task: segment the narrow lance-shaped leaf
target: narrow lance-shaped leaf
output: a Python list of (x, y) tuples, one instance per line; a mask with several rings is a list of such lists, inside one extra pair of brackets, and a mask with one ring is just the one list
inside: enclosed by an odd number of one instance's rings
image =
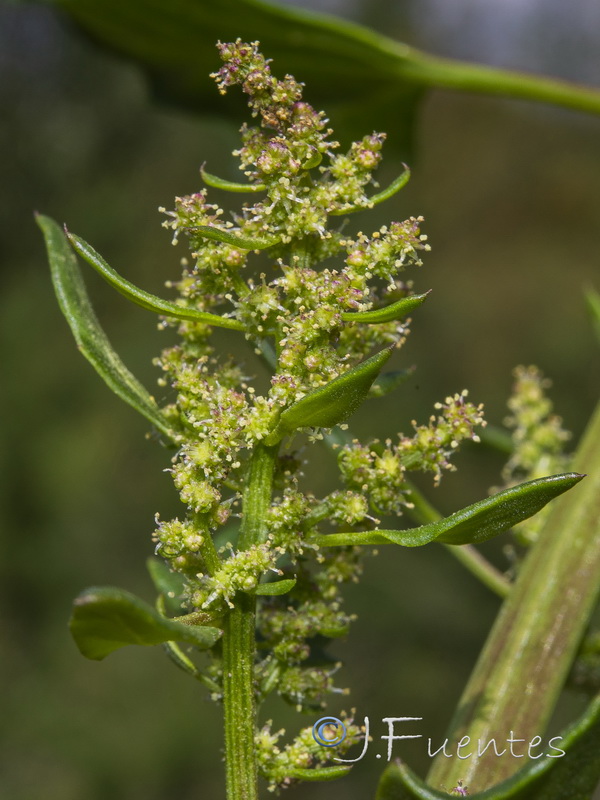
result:
[(415, 372), (415, 366), (402, 370), (385, 373), (377, 377), (369, 389), (368, 398), (378, 398), (386, 396), (408, 380)]
[(238, 320), (220, 316), (215, 314), (181, 306), (153, 295), (139, 288), (121, 276), (86, 242), (80, 237), (74, 234), (67, 233), (68, 238), (76, 252), (89, 264), (112, 286), (124, 296), (138, 305), (153, 312), (178, 319), (193, 321), (236, 330), (244, 330), (244, 325)]
[(251, 593), (262, 596), (273, 596), (282, 595), (289, 592), (296, 585), (296, 579), (285, 579), (283, 580), (266, 583), (256, 585), (256, 588)]
[(394, 303), (382, 308), (361, 312), (342, 312), (341, 316), (344, 321), (376, 324), (393, 321), (400, 319), (422, 304), (431, 291), (418, 295), (414, 295), (403, 298)]
[(184, 229), (188, 232), (199, 235), (199, 236), (217, 241), (242, 249), (251, 251), (266, 249), (280, 243), (280, 239), (275, 237), (262, 238), (258, 237), (253, 238), (212, 226), (195, 226)]
[(79, 349), (113, 391), (145, 417), (160, 431), (175, 441), (178, 437), (171, 429), (154, 400), (143, 386), (130, 372), (113, 349), (97, 319), (88, 297), (76, 258), (62, 229), (56, 222), (46, 216), (38, 215), (36, 220), (44, 235), (51, 269), (52, 279), (60, 307), (69, 324)]
[(201, 176), (204, 183), (209, 186), (226, 191), (238, 193), (256, 193), (266, 191), (266, 185), (258, 183), (254, 184), (233, 182), (208, 173), (203, 166), (200, 171)]
[(308, 394), (282, 412), (275, 429), (265, 440), (266, 445), (276, 444), (280, 439), (302, 427), (321, 427), (330, 428), (349, 417), (360, 405), (366, 397), (372, 384), (382, 368), (393, 352), (394, 345), (392, 345), (325, 385)]
[(443, 519), (415, 528), (400, 531), (386, 530), (329, 534), (315, 537), (314, 541), (322, 546), (338, 546), (394, 543), (408, 547), (420, 546), (436, 541), (452, 545), (459, 545), (479, 543), (491, 538), (535, 514), (550, 501), (578, 483), (584, 476), (577, 473), (566, 473), (534, 480), (510, 488), (462, 509)]
[[(557, 737), (558, 745), (567, 755), (560, 757), (553, 753), (534, 757), (513, 776), (482, 792), (468, 793), (472, 800), (590, 800), (600, 776), (600, 760), (597, 756), (600, 739), (600, 695), (593, 701), (579, 719)], [(385, 769), (379, 784), (375, 800), (446, 800), (457, 796), (431, 787), (424, 782), (405, 764), (398, 761)]]
[(328, 767), (304, 768), (291, 769), (288, 773), (288, 777), (304, 781), (321, 782), (335, 780), (349, 774), (352, 768), (348, 766), (337, 765)]
[(70, 625), (70, 630), (81, 653), (88, 658), (100, 661), (116, 649), (132, 644), (149, 646), (171, 641), (181, 641), (194, 645), (200, 649), (209, 649), (221, 635), (221, 631), (215, 627), (186, 625), (166, 618), (148, 604), (127, 591), (111, 587), (95, 587), (86, 590), (75, 600)]

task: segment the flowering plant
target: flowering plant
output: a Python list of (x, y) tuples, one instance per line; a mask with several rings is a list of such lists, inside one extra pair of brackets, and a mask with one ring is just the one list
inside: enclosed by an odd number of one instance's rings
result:
[[(155, 609), (125, 591), (108, 587), (88, 589), (76, 600), (70, 628), (83, 655), (98, 660), (125, 644), (162, 644), (174, 663), (200, 681), (224, 708), (227, 785), (230, 800), (255, 799), (259, 773), (273, 790), (301, 780), (326, 780), (346, 775), (349, 765), (328, 763), (366, 735), (349, 711), (345, 719), (348, 736), (335, 747), (325, 746), (305, 727), (290, 744), (278, 745), (282, 734), (257, 718), (261, 702), (274, 691), (299, 710), (324, 709), (338, 667), (318, 657), (325, 641), (346, 634), (353, 617), (343, 607), (342, 586), (359, 578), (364, 547), (395, 545), (413, 547), (437, 541), (454, 548), (466, 565), (502, 596), (509, 592), (509, 580), (486, 562), (472, 546), (526, 520), (582, 479), (578, 472), (548, 473), (566, 467), (557, 455), (566, 436), (555, 419), (549, 420), (541, 376), (533, 370), (519, 372), (520, 387), (511, 406), (517, 446), (506, 470), (507, 488), (443, 519), (438, 517), (410, 481), (410, 472), (429, 472), (437, 485), (462, 440), (476, 440), (485, 423), (482, 410), (461, 391), (439, 403), (430, 419), (393, 438), (360, 442), (349, 433), (346, 421), (359, 406), (396, 389), (408, 376), (407, 371), (382, 372), (387, 362), (408, 337), (410, 315), (426, 300), (428, 293), (414, 294), (412, 273), (429, 247), (418, 217), (388, 224), (371, 234), (344, 234), (336, 219), (384, 202), (408, 182), (408, 167), (386, 190), (371, 190), (386, 135), (371, 132), (342, 154), (325, 117), (302, 98), (302, 87), (291, 75), (277, 80), (255, 42), (219, 44), (223, 66), (214, 76), (222, 93), (240, 85), (258, 124), (242, 127), (238, 156), (245, 180), (232, 184), (201, 169), (205, 186), (256, 197), (223, 222), (224, 210), (208, 201), (208, 188), (176, 200), (174, 211), (163, 211), (175, 244), (184, 236), (190, 244), (175, 302), (155, 297), (125, 280), (86, 242), (45, 217), (37, 218), (46, 238), (57, 296), (82, 351), (110, 386), (153, 424), (167, 445), (175, 448), (171, 471), (185, 511), (181, 519), (158, 520), (154, 534), (157, 558), (149, 566), (159, 594)], [(155, 363), (163, 372), (159, 385), (173, 390), (173, 400), (161, 408), (125, 367), (100, 328), (85, 293), (74, 254), (79, 255), (128, 298), (161, 316), (163, 327), (177, 327), (180, 343), (165, 349)], [(334, 454), (340, 474), (339, 488), (320, 498), (307, 489), (301, 453), (293, 448), (299, 435)], [(229, 356), (218, 354), (210, 336), (216, 326), (239, 332), (272, 372), (266, 389)], [(407, 513), (421, 525), (395, 530), (381, 527), (383, 518)], [(389, 771), (381, 791), (391, 782), (411, 780)], [(206, 663), (196, 663), (195, 651), (207, 654)], [(523, 540), (536, 539), (530, 528)]]

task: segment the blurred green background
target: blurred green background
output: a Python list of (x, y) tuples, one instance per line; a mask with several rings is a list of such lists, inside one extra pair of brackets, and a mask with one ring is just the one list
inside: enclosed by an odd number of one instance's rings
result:
[[(53, 216), (92, 243), (122, 273), (151, 292), (162, 293), (164, 281), (177, 277), (182, 249), (174, 251), (156, 208), (199, 188), (199, 165), (224, 176), (235, 176), (230, 153), (238, 141), (235, 124), (197, 117), (155, 105), (137, 68), (96, 50), (47, 7), (0, 5), (0, 183), (2, 196), (0, 327), (2, 338), (2, 615), (0, 795), (15, 800), (181, 800), (223, 797), (220, 710), (207, 700), (203, 689), (166, 661), (159, 649), (123, 649), (101, 664), (83, 660), (65, 628), (72, 599), (84, 586), (114, 584), (153, 599), (145, 568), (155, 512), (166, 518), (181, 511), (168, 474), (169, 454), (146, 435), (147, 423), (110, 393), (77, 351), (54, 298), (34, 209)], [(473, 400), (484, 402), (490, 422), (501, 422), (515, 364), (537, 363), (551, 379), (556, 410), (579, 436), (599, 394), (597, 348), (582, 300), (582, 287), (598, 281), (600, 226), (600, 119), (517, 102), (433, 92), (421, 108), (411, 183), (399, 196), (357, 223), (370, 230), (388, 221), (422, 213), (433, 250), (415, 279), (418, 291), (435, 290), (414, 319), (412, 336), (396, 359), (398, 368), (418, 364), (416, 378), (387, 400), (366, 404), (352, 427), (363, 438), (409, 429), (412, 417), (425, 422), (436, 400), (468, 386)], [(360, 614), (347, 641), (332, 650), (345, 663), (337, 684), (352, 687), (350, 698), (334, 698), (328, 713), (355, 706), (358, 718), (369, 715), (375, 737), (384, 733), (383, 716), (423, 716), (419, 731), (439, 742), (499, 604), (440, 547), (386, 550), (386, 558), (367, 557), (364, 582), (348, 591), (348, 607)], [(433, 52), (600, 83), (600, 22), (592, 0), (573, 0), (565, 17), (558, 3), (516, 2), (477, 11), (467, 2), (338, 1), (326, 4), (331, 10)], [(151, 388), (158, 376), (150, 361), (169, 340), (149, 313), (130, 305), (89, 271), (85, 276), (104, 327), (126, 363)], [(481, 497), (498, 478), (501, 461), (481, 450), (464, 448), (457, 474), (449, 474), (431, 497), (446, 513)], [(320, 800), (338, 791), (350, 800), (372, 797), (381, 766), (372, 749), (348, 778), (334, 786), (310, 784), (291, 790), (293, 797)], [(306, 469), (316, 491), (329, 488), (330, 457), (318, 452)], [(315, 720), (274, 703), (265, 713), (292, 731)], [(429, 766), (424, 744), (396, 748), (421, 773)], [(392, 155), (380, 173), (383, 185), (401, 169)], [(503, 540), (488, 545), (489, 556), (504, 568)], [(223, 348), (239, 350), (236, 335), (218, 333)], [(256, 369), (252, 355), (239, 352), (250, 370)]]

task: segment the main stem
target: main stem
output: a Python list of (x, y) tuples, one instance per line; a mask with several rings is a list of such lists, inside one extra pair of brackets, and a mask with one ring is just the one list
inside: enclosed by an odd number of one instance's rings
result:
[[(254, 683), (255, 630), (256, 597), (239, 591), (234, 600), (234, 608), (228, 613), (224, 623), (223, 644), (223, 671), (227, 800), (258, 800), (255, 741), (256, 715)], [(271, 499), (274, 469), (278, 448), (258, 445), (254, 450), (250, 460), (243, 497), (242, 529), (238, 546), (240, 550), (265, 541), (267, 533), (265, 522)]]

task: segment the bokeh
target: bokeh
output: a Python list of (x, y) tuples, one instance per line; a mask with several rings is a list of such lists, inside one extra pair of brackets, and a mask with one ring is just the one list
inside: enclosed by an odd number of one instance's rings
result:
[[(2, 435), (0, 493), (2, 500), (2, 616), (0, 794), (12, 800), (186, 800), (223, 797), (220, 710), (207, 700), (204, 689), (167, 662), (159, 648), (119, 650), (100, 665), (80, 657), (66, 628), (73, 596), (89, 585), (119, 585), (152, 601), (152, 589), (144, 568), (156, 511), (165, 519), (180, 511), (168, 472), (170, 453), (147, 433), (147, 423), (113, 396), (79, 354), (55, 302), (34, 209), (57, 218), (94, 245), (122, 273), (151, 292), (165, 293), (164, 282), (177, 277), (182, 250), (173, 249), (156, 208), (199, 188), (199, 166), (232, 178), (231, 150), (236, 146), (236, 126), (219, 119), (194, 116), (155, 104), (138, 69), (95, 48), (47, 6), (0, 6), (0, 185), (2, 193), (1, 269)], [(552, 379), (555, 408), (578, 438), (598, 397), (598, 350), (583, 302), (583, 287), (599, 283), (600, 119), (531, 104), (438, 91), (430, 94), (420, 113), (411, 184), (360, 224), (373, 229), (389, 220), (422, 214), (433, 250), (413, 276), (417, 290), (434, 289), (429, 300), (414, 316), (413, 332), (397, 359), (398, 368), (417, 364), (415, 378), (387, 400), (365, 406), (352, 427), (361, 438), (391, 435), (429, 417), (435, 401), (464, 388), (485, 405), (489, 421), (502, 422), (514, 365), (536, 363)], [(368, 715), (378, 737), (383, 716), (422, 716), (422, 731), (439, 742), (499, 604), (440, 547), (366, 557), (364, 582), (348, 591), (348, 607), (359, 614), (348, 639), (331, 650), (344, 663), (336, 682), (353, 690), (349, 696), (335, 696), (327, 712), (354, 707), (359, 718)], [(435, 53), (599, 83), (600, 40), (593, 2), (551, 3), (516, 1), (499, 4), (447, 1), (337, 0), (328, 9)], [(170, 341), (150, 313), (130, 305), (89, 271), (85, 276), (101, 321), (122, 358), (149, 388), (157, 384), (152, 358)], [(502, 459), (480, 448), (466, 448), (438, 490), (423, 482), (440, 509), (449, 512), (481, 497), (498, 481)], [(349, 800), (372, 797), (381, 765), (371, 752), (341, 784), (295, 787), (289, 796), (319, 800), (339, 791)], [(331, 486), (332, 460), (306, 451), (306, 475), (318, 492)], [(272, 702), (264, 713), (291, 732), (316, 720)], [(405, 745), (397, 750), (422, 774), (429, 764), (423, 745)], [(232, 333), (217, 334), (223, 348), (238, 353), (251, 371), (259, 368)], [(506, 567), (506, 536), (485, 550), (499, 566)], [(402, 167), (392, 156), (381, 170), (382, 185)], [(571, 694), (564, 703), (565, 720), (580, 706), (581, 699)]]

